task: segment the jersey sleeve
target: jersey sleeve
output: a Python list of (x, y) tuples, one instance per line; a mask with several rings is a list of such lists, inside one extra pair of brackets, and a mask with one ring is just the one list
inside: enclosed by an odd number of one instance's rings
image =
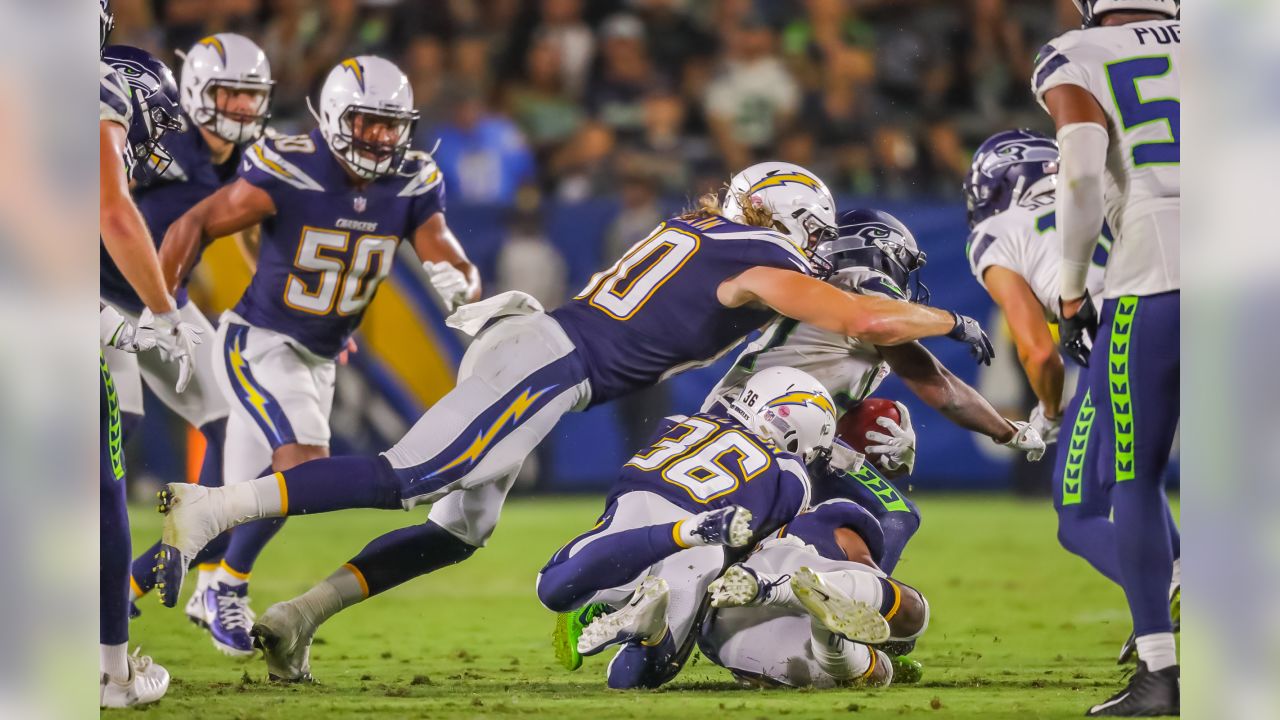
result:
[(741, 259), (750, 267), (760, 266), (773, 267), (801, 272), (808, 275), (813, 275), (815, 271), (805, 254), (801, 250), (779, 233), (761, 229), (758, 233), (750, 233), (750, 240), (745, 233)]
[(128, 129), (132, 119), (132, 104), (129, 90), (117, 72), (106, 63), (100, 63), (100, 121), (108, 121), (116, 123)]
[(411, 198), (411, 221), (415, 228), (426, 222), (432, 215), (445, 212), (445, 187), (442, 172), (428, 153), (412, 150), (408, 158), (414, 173), (398, 195)]
[(276, 145), (280, 137), (268, 137), (264, 136), (246, 149), (238, 173), (239, 177), (268, 193), (278, 208), (281, 204), (282, 197), (290, 191), (299, 190), (323, 191), (323, 187), (306, 173), (300, 166), (302, 162), (298, 152), (283, 152)]
[(993, 266), (1002, 266), (1025, 277), (1017, 256), (1015, 244), (1004, 229), (999, 224), (986, 222), (975, 227), (969, 236), (966, 246), (966, 251), (971, 271), (978, 283), (986, 288), (984, 277), (985, 270)]
[(1032, 91), (1039, 104), (1047, 111), (1043, 95), (1050, 89), (1063, 85), (1076, 85), (1098, 95), (1100, 90), (1095, 87), (1089, 67), (1098, 62), (1099, 49), (1088, 41), (1087, 31), (1077, 30), (1066, 33), (1042, 47), (1037, 55), (1032, 76)]

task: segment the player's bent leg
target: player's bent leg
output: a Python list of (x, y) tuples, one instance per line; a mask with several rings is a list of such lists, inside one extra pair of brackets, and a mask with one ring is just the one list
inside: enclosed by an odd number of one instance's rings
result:
[(827, 479), (831, 488), (829, 492), (824, 492), (822, 496), (849, 498), (868, 511), (878, 521), (883, 539), (883, 548), (876, 563), (887, 573), (891, 573), (898, 563), (907, 544), (921, 526), (921, 515), (915, 504), (869, 464), (864, 464), (858, 471)]
[(606, 671), (606, 682), (610, 689), (652, 689), (657, 688), (674, 678), (682, 667), (677, 658), (679, 649), (670, 630), (661, 634), (657, 642), (632, 641), (623, 645), (610, 662)]
[[(837, 589), (828, 583), (825, 576), (807, 567), (801, 567), (794, 574), (790, 582), (793, 593), (813, 618), (833, 632), (859, 643), (883, 643), (891, 638), (890, 624), (877, 606), (860, 597), (868, 593), (855, 591), (851, 593), (842, 588)], [(867, 578), (852, 581), (864, 585), (870, 581), (880, 582), (879, 578), (869, 574)]]
[(655, 646), (671, 635), (666, 615), (669, 603), (669, 586), (664, 579), (652, 575), (642, 580), (628, 602), (619, 610), (601, 616), (584, 629), (578, 643), (578, 651), (585, 656), (593, 655), (612, 645), (635, 641)]

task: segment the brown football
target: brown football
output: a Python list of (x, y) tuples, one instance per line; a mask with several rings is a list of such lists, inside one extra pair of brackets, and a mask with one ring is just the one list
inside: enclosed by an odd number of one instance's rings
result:
[(867, 431), (887, 432), (875, 421), (880, 417), (887, 417), (898, 423), (901, 423), (901, 416), (893, 401), (881, 398), (872, 397), (859, 402), (847, 411), (837, 422), (837, 436), (859, 452), (865, 454), (867, 445), (870, 444), (866, 437)]

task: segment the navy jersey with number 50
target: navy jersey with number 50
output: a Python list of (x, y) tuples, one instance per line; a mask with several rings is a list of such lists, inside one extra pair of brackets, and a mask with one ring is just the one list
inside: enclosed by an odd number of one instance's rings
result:
[(774, 267), (811, 274), (812, 268), (803, 253), (782, 234), (762, 228), (738, 224), (716, 215), (696, 220), (671, 219), (661, 224), (608, 269), (596, 274), (579, 295), (551, 313), (575, 344), (588, 369), (593, 406), (650, 385), (686, 369), (708, 364), (739, 344), (746, 335), (777, 317), (777, 312), (759, 306), (725, 307), (718, 301), (717, 288), (724, 281), (756, 266)]
[(634, 455), (623, 468), (611, 492), (608, 504), (625, 492), (642, 491), (654, 493), (693, 513), (734, 505), (745, 507), (753, 513), (752, 527), (757, 536), (776, 531), (808, 506), (811, 496), (809, 477), (800, 458), (767, 442), (735, 420), (715, 414), (702, 413), (684, 418), (667, 418), (650, 446)]
[(410, 152), (404, 174), (378, 179), (358, 188), (327, 147), (318, 128), (306, 135), (263, 138), (246, 150), (239, 177), (270, 194), (277, 213), (263, 222), (257, 271), (234, 311), (250, 324), (290, 336), (315, 353), (329, 358), (337, 355), (359, 323), (379, 284), (388, 276), (398, 245), (433, 215), (444, 210), (444, 190), (440, 171), (426, 153)]

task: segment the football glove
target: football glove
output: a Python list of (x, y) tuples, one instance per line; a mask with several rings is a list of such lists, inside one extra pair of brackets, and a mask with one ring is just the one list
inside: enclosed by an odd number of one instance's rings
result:
[(1057, 441), (1061, 423), (1061, 415), (1057, 418), (1052, 418), (1046, 417), (1043, 404), (1038, 404), (1032, 411), (1028, 422), (1039, 434), (1046, 445), (1051, 444)]
[(179, 371), (175, 389), (179, 393), (183, 392), (190, 382), (194, 369), (194, 347), (200, 343), (202, 331), (193, 325), (182, 320), (177, 309), (157, 316), (148, 309), (139, 317), (139, 328), (148, 328), (154, 332), (158, 349), (166, 362), (177, 362)]
[(1086, 289), (1080, 309), (1070, 318), (1063, 317), (1062, 308), (1062, 299), (1059, 297), (1059, 327), (1060, 341), (1063, 352), (1082, 367), (1087, 367), (1094, 339), (1097, 332), (1099, 319), (1090, 294)]
[(977, 321), (973, 318), (952, 312), (955, 324), (946, 337), (963, 342), (970, 346), (970, 353), (979, 364), (990, 365), (994, 352), (991, 342)]
[(100, 310), (100, 341), (102, 345), (112, 347), (125, 352), (135, 353), (153, 348), (156, 344), (156, 338), (154, 330), (148, 327), (135, 327), (114, 308), (103, 304)]
[(464, 273), (448, 262), (426, 262), (423, 266), (434, 289), (446, 307), (446, 313), (452, 313), (456, 307), (466, 302), (469, 283)]
[(888, 434), (875, 431), (868, 431), (865, 436), (867, 440), (876, 444), (867, 446), (866, 451), (867, 455), (879, 455), (878, 465), (883, 471), (894, 472), (905, 467), (907, 475), (913, 471), (916, 449), (916, 435), (912, 426), (908, 409), (900, 402), (894, 401), (900, 415), (901, 423), (896, 423), (890, 418), (882, 416), (876, 419), (876, 424), (885, 429)]
[(1008, 421), (1015, 430), (1014, 436), (1002, 445), (1025, 453), (1027, 460), (1033, 462), (1040, 460), (1044, 453), (1046, 448), (1045, 442), (1035, 428), (1030, 423), (1021, 421)]

